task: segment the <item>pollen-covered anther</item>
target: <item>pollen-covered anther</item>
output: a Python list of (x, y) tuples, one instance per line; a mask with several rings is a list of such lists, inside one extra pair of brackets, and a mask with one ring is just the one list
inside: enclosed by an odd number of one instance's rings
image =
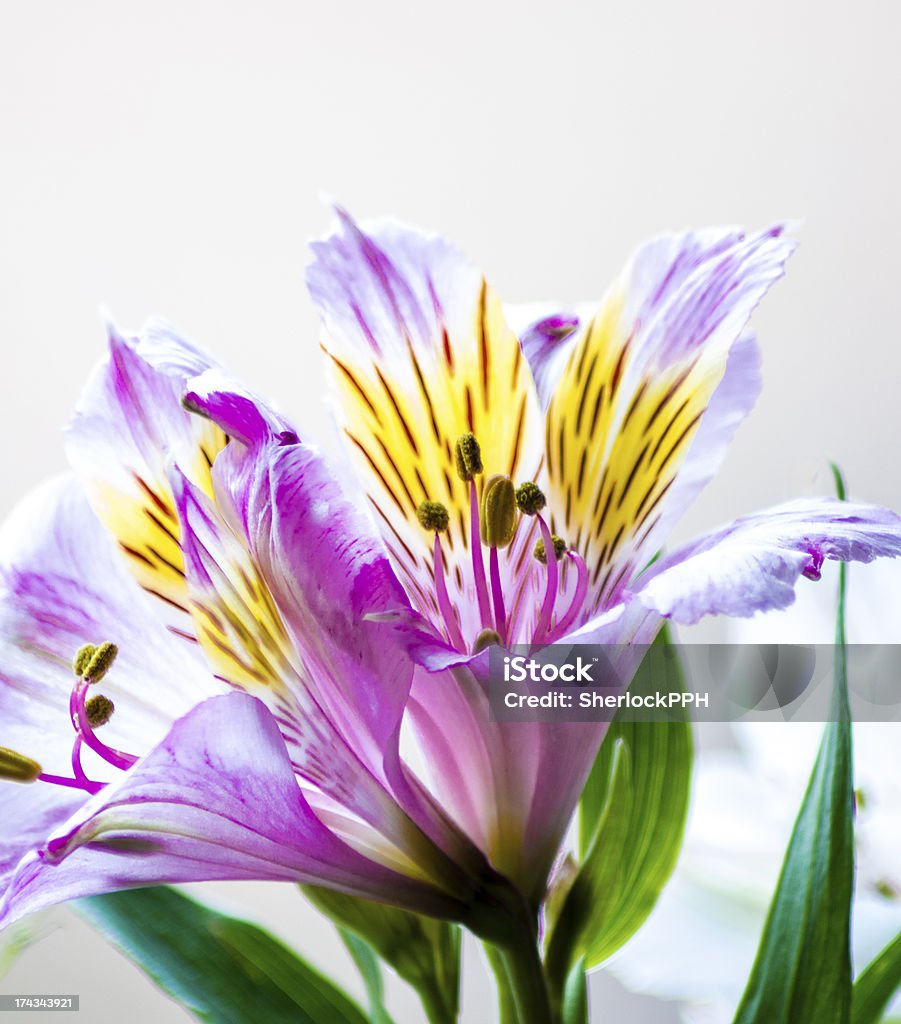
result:
[(472, 480), (474, 476), (483, 473), (483, 466), (480, 446), (474, 434), (467, 433), (460, 436), (455, 443), (455, 464), (457, 473), (461, 480), (468, 482)]
[(75, 675), (81, 678), (85, 673), (85, 669), (97, 650), (96, 644), (85, 644), (78, 649), (73, 660), (73, 670)]
[(538, 486), (533, 481), (526, 481), (516, 488), (515, 497), (517, 506), (523, 514), (531, 516), (535, 515), (542, 511), (546, 504), (546, 499), (544, 494)]
[(118, 648), (112, 642), (106, 641), (97, 646), (85, 665), (81, 674), (85, 678), (95, 683), (104, 677), (113, 664), (118, 653)]
[(0, 780), (4, 780), (25, 783), (35, 782), (43, 772), (42, 766), (36, 761), (10, 748), (0, 747)]
[(510, 544), (515, 533), (517, 509), (514, 485), (508, 476), (494, 475), (485, 483), (480, 506), (480, 529), (482, 543), (491, 548), (505, 548)]
[(416, 513), (419, 524), (426, 530), (437, 532), (444, 532), (449, 526), (449, 512), (445, 505), (436, 501), (425, 500), (418, 507)]
[[(547, 564), (547, 555), (544, 540), (540, 538), (536, 543), (533, 552), (534, 558), (542, 564)], [(556, 535), (552, 535), (555, 559), (556, 561), (560, 560), (567, 549), (566, 541)]]
[(108, 723), (112, 716), (115, 710), (115, 706), (112, 700), (101, 694), (90, 697), (85, 703), (85, 712), (90, 726), (95, 729)]
[(502, 643), (500, 636), (495, 629), (488, 628), (484, 628), (477, 636), (473, 644), (472, 653), (477, 654), (491, 646), (498, 645)]

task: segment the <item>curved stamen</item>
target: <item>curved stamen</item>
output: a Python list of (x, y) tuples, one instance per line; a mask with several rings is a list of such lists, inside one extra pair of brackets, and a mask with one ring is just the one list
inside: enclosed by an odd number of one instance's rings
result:
[(115, 767), (126, 770), (134, 765), (139, 759), (135, 756), (108, 746), (98, 739), (89, 721), (85, 706), (85, 695), (91, 680), (86, 677), (79, 680), (73, 688), (70, 698), (70, 714), (74, 727), (85, 743), (101, 757)]
[(80, 789), (93, 795), (101, 791), (106, 784), (104, 783), (91, 781), (85, 777), (82, 779), (73, 779), (48, 773), (43, 773), (37, 777), (39, 781), (71, 788)]
[(558, 569), (554, 541), (549, 527), (541, 514), (536, 515), (542, 535), (546, 557), (547, 576), (545, 594), (533, 638), (534, 642), (540, 642), (549, 631), (553, 612), (557, 597), (558, 579)]
[(482, 552), (479, 501), (475, 481), (470, 479), (470, 507), (471, 529), (470, 543), (473, 571), (481, 624), (483, 628), (490, 628), (492, 624), (491, 613), (491, 607)]
[(77, 733), (73, 746), (71, 756), (71, 762), (74, 776), (77, 781), (81, 782), (85, 782), (89, 781), (81, 763), (81, 750), (83, 742), (81, 734)]
[(437, 602), (448, 633), (448, 637), (451, 643), (457, 650), (465, 651), (466, 647), (447, 591), (444, 569), (444, 565), (439, 533), (436, 531), (434, 543), (434, 567)]
[(578, 553), (572, 549), (566, 552), (566, 556), (575, 564), (577, 575), (576, 587), (570, 604), (566, 611), (558, 621), (550, 636), (548, 637), (549, 641), (566, 635), (573, 624), (585, 601), (588, 583), (588, 571), (584, 561)]

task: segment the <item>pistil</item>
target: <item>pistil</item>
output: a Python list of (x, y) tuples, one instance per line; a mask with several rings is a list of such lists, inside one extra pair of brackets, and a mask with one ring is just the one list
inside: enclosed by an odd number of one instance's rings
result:
[(439, 535), (448, 529), (449, 521), (449, 513), (443, 503), (425, 500), (417, 508), (417, 518), (422, 528), (434, 531), (433, 561), (437, 604), (447, 632), (450, 643), (460, 651), (466, 648), (447, 590), (443, 554)]

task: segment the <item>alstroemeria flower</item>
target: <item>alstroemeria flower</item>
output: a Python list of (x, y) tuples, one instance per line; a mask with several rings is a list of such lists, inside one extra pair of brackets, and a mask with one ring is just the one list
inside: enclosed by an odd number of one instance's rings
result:
[[(792, 248), (778, 229), (749, 237), (729, 230), (667, 237), (642, 248), (594, 315), (548, 317), (516, 338), (483, 277), (446, 242), (393, 225), (363, 230), (341, 212), (336, 233), (317, 245), (308, 281), (325, 324), (324, 352), (360, 491), (342, 490), (343, 469), (326, 465), (282, 416), (230, 381), (219, 366), (158, 324), (134, 340), (111, 333), (109, 357), (89, 384), (68, 439), (78, 485), (64, 483), (25, 512), (30, 534), (7, 541), (2, 709), (11, 747), (42, 762), (33, 772), (49, 784), (20, 788), (4, 801), (19, 832), (0, 844), (0, 922), (68, 896), (151, 881), (215, 878), (295, 878), (462, 919), (490, 871), (504, 875), (535, 905), (604, 731), (601, 725), (574, 723), (499, 725), (488, 715), (485, 670), (490, 643), (585, 641), (619, 644), (626, 670), (667, 617), (686, 622), (717, 611), (741, 615), (790, 603), (799, 576), (817, 577), (823, 558), (870, 558), (901, 553), (901, 521), (888, 511), (824, 499), (797, 503), (735, 523), (646, 567), (686, 505), (711, 476), (759, 387), (756, 346), (742, 328)], [(100, 739), (90, 724), (91, 672), (71, 681), (71, 652), (99, 640), (114, 640), (122, 654), (102, 684), (117, 706)], [(423, 748), (427, 777), (421, 778), (401, 752), (404, 726)]]
[[(582, 315), (566, 312), (545, 316), (517, 335), (508, 327), (501, 304), (481, 273), (444, 240), (391, 224), (362, 229), (340, 210), (335, 233), (316, 245), (307, 281), (324, 323), (323, 347), (349, 452), (386, 551), (410, 601), (395, 618), (417, 662), (407, 719), (426, 752), (432, 788), (496, 866), (537, 901), (604, 732), (603, 727), (571, 723), (495, 724), (488, 715), (485, 644), (577, 642), (618, 644), (623, 679), (666, 618), (691, 623), (712, 612), (743, 616), (791, 603), (799, 576), (817, 578), (824, 558), (870, 558), (901, 552), (898, 517), (889, 512), (825, 498), (801, 501), (746, 518), (670, 553), (643, 572), (688, 506), (713, 475), (760, 389), (759, 348), (744, 328), (756, 304), (779, 277), (794, 245), (779, 227), (754, 235), (720, 229), (661, 237), (640, 247), (598, 307)], [(501, 501), (501, 543), (493, 544), (483, 528), (492, 511), (485, 490), (501, 494), (513, 486), (523, 513), (505, 523)], [(445, 509), (437, 531), (423, 528), (422, 502)], [(481, 473), (467, 471), (467, 448), (477, 444)]]
[[(456, 918), (464, 914), (484, 861), (400, 763), (397, 740), (413, 669), (402, 650), (378, 643), (379, 626), (364, 620), (367, 613), (405, 600), (380, 546), (371, 542), (359, 513), (345, 502), (315, 452), (299, 443), (276, 415), (258, 403), (244, 428), (260, 430), (256, 447), (245, 433), (230, 446), (220, 427), (183, 409), (185, 376), (210, 364), (158, 326), (136, 340), (111, 332), (109, 355), (90, 381), (69, 432), (67, 449), (77, 476), (54, 483), (30, 498), (5, 526), (0, 543), (3, 628), (0, 698), (4, 745), (23, 755), (21, 769), (39, 785), (3, 788), (4, 833), (0, 843), (0, 924), (55, 901), (126, 885), (223, 878), (303, 880)], [(103, 674), (82, 658), (73, 676), (73, 655), (83, 644), (113, 640), (120, 653)], [(115, 712), (107, 724), (96, 703), (112, 700)], [(6, 752), (5, 774), (15, 775), (17, 754)]]

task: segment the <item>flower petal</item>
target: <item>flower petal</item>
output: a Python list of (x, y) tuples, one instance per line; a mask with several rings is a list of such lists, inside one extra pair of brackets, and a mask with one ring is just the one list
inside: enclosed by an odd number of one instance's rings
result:
[(788, 607), (795, 599), (794, 588), (801, 574), (817, 580), (824, 558), (869, 562), (880, 556), (895, 557), (901, 554), (901, 519), (895, 513), (873, 506), (824, 498), (797, 500), (761, 513), (744, 517), (669, 554), (654, 564), (635, 586), (635, 598), (645, 606), (679, 622), (691, 625), (708, 613), (746, 617), (760, 611)]
[(209, 699), (176, 723), (164, 741), (131, 770), (92, 799), (36, 851), (21, 859), (0, 902), (0, 927), (36, 909), (71, 898), (139, 885), (220, 879), (273, 879), (330, 885), (342, 891), (451, 914), (456, 904), (438, 892), (368, 861), (335, 837), (315, 816), (298, 787), (281, 735), (271, 715), (259, 701), (239, 693)]
[[(551, 865), (560, 847), (606, 729), (605, 723), (555, 721), (496, 722), (489, 706), (488, 650), (451, 672), (417, 670), (408, 706), (406, 723), (422, 754), (427, 782), (455, 822), (476, 842), (496, 869), (515, 882), (536, 906), (542, 897)], [(608, 645), (618, 680), (630, 680), (645, 649), (662, 621), (659, 616), (634, 602), (607, 611), (566, 642)]]
[[(731, 349), (758, 301), (783, 271), (783, 264), (794, 247), (778, 228), (751, 236), (724, 229), (663, 237), (646, 244), (637, 253), (594, 317), (583, 323), (548, 408), (546, 437), (549, 496), (557, 530), (581, 552), (590, 571), (589, 609), (613, 603), (634, 572), (649, 558), (648, 543), (664, 509), (665, 500), (724, 374)], [(738, 400), (733, 413), (739, 417), (748, 404), (744, 393), (734, 397), (732, 384), (720, 394), (719, 406)], [(692, 473), (699, 473), (709, 459), (702, 459)], [(701, 448), (722, 449), (708, 440)], [(730, 412), (719, 407), (718, 420)]]
[[(569, 356), (579, 337), (577, 333), (581, 318), (575, 313), (553, 311), (529, 321), (518, 333), (523, 352), (529, 364), (542, 407), (546, 410), (558, 382), (562, 376)], [(511, 307), (507, 307), (509, 316)]]
[[(37, 759), (50, 773), (69, 774), (69, 760), (74, 735), (69, 718), (68, 699), (73, 683), (72, 657), (81, 644), (112, 640), (120, 648), (116, 666), (103, 682), (103, 691), (116, 703), (116, 713), (105, 729), (111, 744), (141, 754), (162, 737), (173, 719), (222, 688), (212, 677), (195, 647), (182, 647), (154, 616), (154, 605), (134, 582), (105, 530), (91, 510), (75, 478), (65, 477), (47, 483), (25, 499), (6, 522), (0, 534), (0, 714), (3, 723), (0, 741)], [(85, 751), (85, 768), (109, 768)]]
[[(438, 876), (449, 870), (444, 855), (425, 838), (420, 801), (411, 797), (398, 763), (397, 738), (413, 667), (398, 648), (378, 642), (377, 625), (364, 621), (366, 610), (386, 600), (402, 602), (405, 598), (382, 553), (354, 529), (354, 517), (308, 448), (274, 443), (254, 452), (234, 442), (216, 465), (216, 504), (175, 471), (173, 481), (184, 545), (189, 601), (196, 620), (196, 633), (220, 679), (265, 701), (278, 721), (298, 774), (374, 828), (426, 871)], [(448, 853), (457, 845), (445, 828), (440, 846)]]
[[(431, 621), (441, 621), (434, 588), (433, 537), (421, 528), (414, 512), (425, 499), (443, 502), (450, 511), (450, 527), (443, 539), (448, 590), (465, 638), (470, 641), (480, 628), (469, 546), (469, 486), (454, 472), (455, 439), (471, 430), (480, 441), (486, 474), (505, 473), (516, 478), (532, 478), (539, 471), (541, 454), (538, 400), (518, 342), (505, 323), (500, 303), (478, 270), (442, 239), (389, 223), (363, 229), (341, 210), (333, 235), (313, 245), (314, 260), (307, 273), (308, 286), (324, 322), (324, 350), (349, 449), (359, 471), (381, 535), (414, 606)], [(507, 549), (503, 559), (506, 574), (520, 553)]]
[[(170, 626), (187, 633), (191, 626), (184, 600), (184, 571), (176, 514), (166, 475), (167, 459), (176, 456), (184, 473), (207, 494), (213, 493), (209, 471), (215, 458), (227, 441), (221, 429), (209, 420), (189, 414), (181, 405), (184, 378), (158, 370), (138, 354), (139, 339), (124, 339), (111, 326), (108, 355), (90, 378), (67, 434), (67, 453), (71, 464), (83, 482), (94, 511), (114, 537), (140, 585), (162, 603)], [(200, 357), (190, 350), (193, 362)]]

